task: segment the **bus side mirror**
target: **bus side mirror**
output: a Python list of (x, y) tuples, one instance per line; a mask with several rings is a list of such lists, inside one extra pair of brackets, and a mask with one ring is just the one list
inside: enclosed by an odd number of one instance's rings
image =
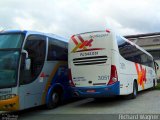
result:
[(24, 62), (24, 69), (26, 70), (30, 70), (31, 64), (31, 59), (28, 58), (28, 52), (26, 50), (22, 50), (22, 62)]
[(156, 69), (159, 70), (159, 66), (158, 65)]
[(25, 70), (30, 70), (31, 64), (31, 59), (27, 58), (25, 60)]
[(154, 61), (156, 70), (160, 69), (159, 68), (159, 67), (158, 63)]

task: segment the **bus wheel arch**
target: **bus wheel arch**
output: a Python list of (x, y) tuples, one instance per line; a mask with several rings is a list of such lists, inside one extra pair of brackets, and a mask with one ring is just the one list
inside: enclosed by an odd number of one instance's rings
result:
[(56, 85), (52, 87), (49, 89), (49, 91), (47, 97), (47, 108), (50, 109), (55, 108), (59, 105), (60, 105), (62, 101), (63, 91), (63, 87), (60, 85)]
[(128, 95), (124, 98), (129, 99), (135, 99), (137, 96), (138, 90), (138, 86), (136, 78), (133, 82), (133, 85), (132, 90), (133, 90), (131, 94)]
[(154, 90), (156, 86), (156, 81), (157, 80), (153, 79), (153, 85), (152, 89)]
[(132, 99), (135, 99), (137, 96), (138, 90), (138, 86), (136, 78), (133, 83), (133, 94), (132, 92), (133, 96), (132, 94)]

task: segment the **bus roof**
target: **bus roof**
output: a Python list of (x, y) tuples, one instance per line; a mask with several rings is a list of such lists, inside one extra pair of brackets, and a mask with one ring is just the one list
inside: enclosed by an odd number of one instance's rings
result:
[(112, 31), (108, 29), (107, 30), (95, 31), (85, 32), (77, 34), (75, 34), (75, 36), (78, 35), (86, 34), (91, 33), (103, 32), (107, 32), (110, 33)]
[(35, 34), (42, 35), (53, 38), (66, 42), (69, 41), (67, 39), (58, 35), (50, 33), (44, 33), (35, 31), (27, 30), (2, 30), (1, 32), (0, 30), (0, 34), (4, 34), (15, 33), (20, 33), (29, 34), (27, 35), (31, 34)]
[(2, 30), (1, 32), (0, 30), (0, 34), (15, 33), (27, 33), (27, 31), (25, 30)]

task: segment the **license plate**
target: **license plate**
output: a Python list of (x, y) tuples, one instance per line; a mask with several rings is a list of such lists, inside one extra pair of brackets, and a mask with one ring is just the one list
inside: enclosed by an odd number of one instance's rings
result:
[(87, 90), (87, 92), (93, 93), (97, 91), (94, 90)]

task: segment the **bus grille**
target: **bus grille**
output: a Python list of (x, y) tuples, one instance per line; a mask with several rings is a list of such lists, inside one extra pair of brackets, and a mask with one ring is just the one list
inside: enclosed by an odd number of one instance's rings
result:
[(79, 66), (82, 65), (89, 65), (102, 64), (106, 63), (107, 59), (107, 56), (96, 56), (94, 57), (87, 57), (77, 58), (73, 59), (74, 66), (75, 65)]

